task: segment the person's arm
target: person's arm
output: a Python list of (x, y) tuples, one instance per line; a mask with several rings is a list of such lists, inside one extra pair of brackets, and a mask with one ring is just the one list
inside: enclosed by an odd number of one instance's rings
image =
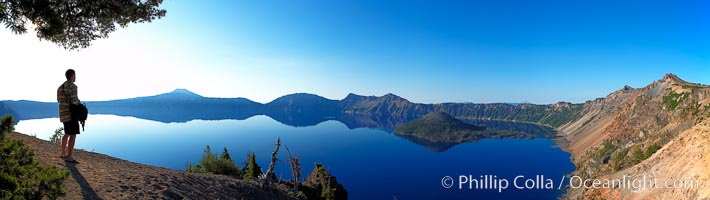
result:
[(74, 87), (70, 87), (70, 100), (72, 104), (78, 105), (80, 104), (80, 100), (78, 98), (78, 87), (76, 86), (72, 86)]
[(57, 101), (60, 105), (62, 102), (62, 100), (65, 96), (63, 86), (60, 86), (57, 91)]

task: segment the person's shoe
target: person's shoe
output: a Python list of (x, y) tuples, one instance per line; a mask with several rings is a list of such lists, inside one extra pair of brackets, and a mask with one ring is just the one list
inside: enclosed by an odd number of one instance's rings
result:
[(59, 158), (65, 159), (68, 157), (66, 155), (62, 155), (58, 157), (61, 157)]

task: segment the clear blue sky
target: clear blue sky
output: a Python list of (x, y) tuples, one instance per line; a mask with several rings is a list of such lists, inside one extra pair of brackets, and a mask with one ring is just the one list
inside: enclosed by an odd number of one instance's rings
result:
[[(90, 49), (68, 53), (50, 44), (28, 39), (20, 45), (51, 49), (40, 52), (51, 56), (69, 54), (50, 64), (27, 64), (27, 59), (16, 59), (12, 66), (48, 67), (52, 77), (34, 81), (43, 88), (49, 88), (49, 95), (28, 94), (20, 90), (13, 90), (0, 95), (0, 99), (29, 99), (53, 101), (53, 91), (60, 82), (63, 70), (69, 67), (78, 68), (80, 94), (90, 101), (131, 97), (167, 92), (175, 88), (186, 88), (205, 96), (230, 97), (246, 97), (263, 103), (289, 93), (308, 92), (334, 99), (341, 99), (351, 92), (366, 95), (396, 94), (415, 102), (431, 103), (446, 102), (514, 102), (553, 103), (559, 101), (581, 102), (604, 96), (626, 85), (641, 87), (661, 78), (664, 73), (671, 72), (688, 81), (710, 84), (710, 1), (421, 1), (409, 0), (375, 1), (318, 0), (290, 1), (241, 0), (237, 1), (188, 1), (166, 0), (162, 7), (168, 10), (167, 17), (148, 24), (133, 24), (96, 43)], [(22, 38), (34, 36), (12, 36), (4, 29), (0, 38)], [(144, 74), (126, 78), (130, 70)]]

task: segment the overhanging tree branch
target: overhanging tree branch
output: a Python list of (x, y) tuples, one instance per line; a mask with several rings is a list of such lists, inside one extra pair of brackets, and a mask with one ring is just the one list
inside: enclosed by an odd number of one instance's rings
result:
[(30, 23), (34, 28), (38, 38), (50, 41), (68, 50), (77, 50), (90, 46), (92, 41), (102, 38), (107, 38), (110, 33), (116, 30), (116, 25), (124, 28), (130, 23), (139, 23), (150, 22), (165, 16), (166, 11), (158, 8), (163, 0), (35, 0), (31, 1), (23, 0), (1, 0), (0, 5), (0, 22), (16, 34), (25, 34)]

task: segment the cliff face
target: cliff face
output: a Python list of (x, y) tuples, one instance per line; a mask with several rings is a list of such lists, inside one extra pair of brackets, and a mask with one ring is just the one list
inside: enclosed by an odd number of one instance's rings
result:
[(385, 118), (391, 118), (400, 119), (403, 121), (414, 119), (424, 115), (428, 113), (432, 110), (432, 106), (429, 104), (423, 104), (413, 103), (403, 98), (393, 94), (388, 94), (380, 97), (370, 96), (362, 96), (351, 94), (340, 102), (339, 106), (343, 113), (347, 114), (367, 116), (380, 119)]
[(458, 118), (481, 119), (494, 119), (514, 121), (534, 123), (556, 127), (580, 117), (579, 112), (583, 105), (581, 104), (574, 104), (566, 102), (561, 102), (547, 105), (527, 104), (512, 105), (499, 103), (491, 104), (434, 104), (434, 111), (446, 112)]
[[(699, 151), (684, 151), (675, 155), (664, 153), (664, 149), (688, 149), (687, 145), (708, 139), (704, 131), (707, 127), (707, 121), (710, 116), (710, 87), (686, 82), (672, 74), (668, 74), (663, 78), (643, 88), (636, 89), (625, 87), (602, 98), (586, 102), (579, 113), (580, 117), (557, 128), (570, 143), (563, 146), (572, 153), (577, 169), (573, 174), (586, 178), (600, 178), (622, 174), (642, 175), (646, 173), (651, 173), (650, 168), (661, 178), (673, 174), (687, 176), (679, 178), (694, 178), (707, 176), (708, 171), (703, 160), (677, 160), (679, 155), (690, 157), (702, 157), (707, 148), (701, 145)], [(578, 190), (570, 190), (569, 197), (592, 197), (613, 198), (612, 194), (622, 197), (639, 196), (638, 192), (631, 194), (622, 190)], [(707, 193), (707, 187), (683, 192), (688, 197), (696, 198)], [(663, 189), (645, 193), (653, 196), (674, 194), (679, 191)], [(695, 167), (705, 168), (707, 170), (691, 170), (674, 165), (656, 164), (658, 163), (683, 163)], [(683, 143), (670, 141), (682, 141), (686, 137), (700, 138), (691, 142), (686, 139)]]
[(607, 128), (611, 125), (613, 117), (618, 114), (617, 111), (622, 107), (634, 96), (639, 94), (640, 90), (626, 86), (620, 90), (610, 93), (606, 98), (598, 98), (594, 100), (585, 102), (576, 114), (578, 118), (558, 127), (557, 130), (563, 133), (568, 142), (566, 149), (572, 153), (574, 158), (578, 157), (585, 151), (591, 147), (600, 143), (606, 136)]
[(343, 113), (355, 115), (362, 115), (377, 118), (390, 118), (401, 119), (405, 121), (413, 120), (431, 112), (445, 112), (457, 118), (474, 119), (492, 119), (525, 122), (534, 123), (556, 127), (581, 117), (580, 112), (584, 105), (580, 104), (573, 104), (565, 102), (560, 102), (555, 104), (545, 105), (527, 104), (513, 105), (501, 103), (482, 104), (464, 103), (452, 103), (430, 104), (413, 103), (396, 95), (390, 94), (381, 97), (367, 96), (362, 96), (351, 94), (339, 103)]

